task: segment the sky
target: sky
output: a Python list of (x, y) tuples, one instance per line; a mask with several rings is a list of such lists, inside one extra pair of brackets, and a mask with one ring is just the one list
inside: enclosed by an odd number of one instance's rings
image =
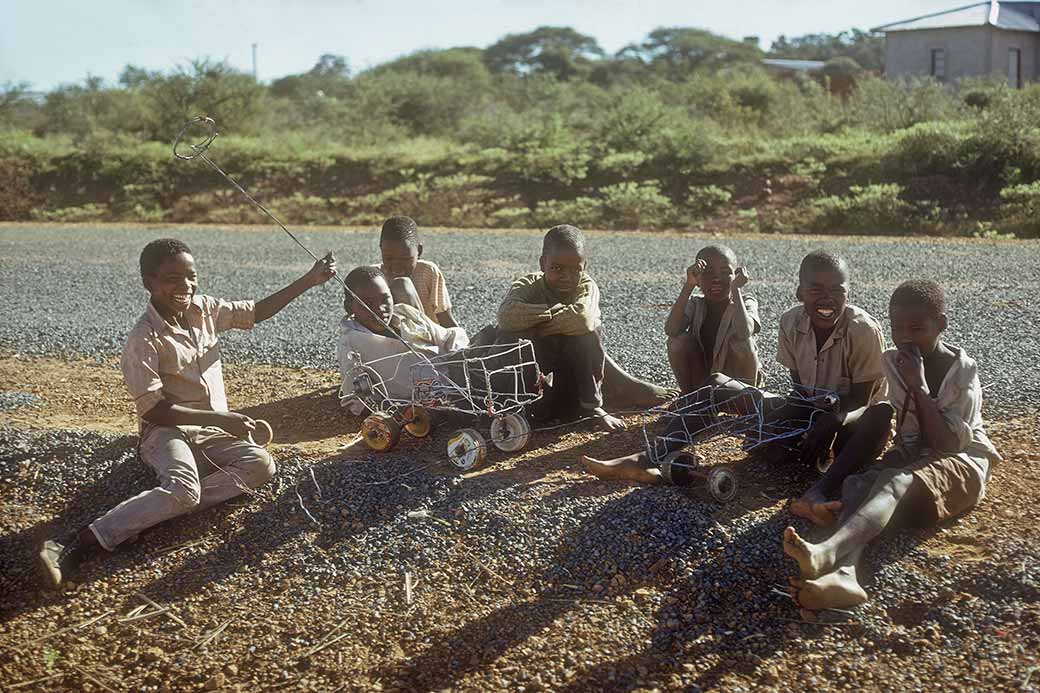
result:
[(420, 49), (471, 46), (486, 47), (507, 34), (528, 32), (542, 25), (569, 26), (596, 39), (607, 52), (613, 52), (662, 26), (700, 27), (735, 39), (758, 35), (764, 49), (779, 35), (795, 36), (810, 33), (835, 33), (855, 27), (864, 29), (966, 4), (966, 0), (725, 0), (413, 0), (28, 0), (0, 0), (0, 83), (28, 82), (33, 90), (47, 91), (59, 85), (80, 82), (89, 74), (113, 82), (127, 63), (154, 70), (169, 70), (192, 59), (204, 57), (228, 61), (234, 68), (252, 70), (252, 44), (258, 44), (258, 77), (262, 82), (309, 70), (323, 53), (344, 55), (355, 72)]

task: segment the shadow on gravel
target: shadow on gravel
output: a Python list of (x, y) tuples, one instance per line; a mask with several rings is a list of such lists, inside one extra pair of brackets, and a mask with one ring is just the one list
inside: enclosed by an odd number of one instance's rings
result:
[(358, 430), (361, 419), (352, 417), (340, 406), (335, 394), (338, 388), (325, 388), (293, 397), (274, 401), (237, 410), (253, 418), (267, 420), (272, 426), (278, 443), (297, 443), (318, 441), (343, 436)]

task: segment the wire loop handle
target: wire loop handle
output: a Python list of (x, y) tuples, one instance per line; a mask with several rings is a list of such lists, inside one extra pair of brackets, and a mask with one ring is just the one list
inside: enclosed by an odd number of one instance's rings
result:
[[(187, 122), (178, 133), (173, 145), (173, 152), (175, 157), (182, 160), (194, 160), (203, 154), (209, 147), (219, 134), (214, 120), (207, 116), (196, 116)], [(187, 144), (183, 142), (185, 136), (193, 126), (200, 123), (205, 125), (208, 130), (208, 134), (202, 141), (191, 144)], [(191, 155), (180, 154), (178, 148), (182, 145), (189, 147), (192, 151)]]

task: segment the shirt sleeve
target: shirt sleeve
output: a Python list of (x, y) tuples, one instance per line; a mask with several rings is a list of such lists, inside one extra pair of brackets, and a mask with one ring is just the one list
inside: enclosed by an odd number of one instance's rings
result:
[(433, 275), (431, 294), (432, 304), (434, 308), (434, 312), (438, 315), (450, 309), (452, 305), (450, 297), (443, 274), (437, 265), (431, 263), (431, 268)]
[(497, 318), (499, 329), (506, 332), (520, 332), (549, 321), (552, 317), (547, 304), (536, 302), (540, 299), (535, 294), (535, 284), (537, 275), (526, 275), (515, 280), (498, 310)]
[(779, 338), (777, 354), (777, 361), (791, 371), (798, 372), (798, 365), (794, 342), (794, 334), (795, 330), (789, 317), (790, 313), (785, 313), (781, 318), (779, 333)]
[(747, 296), (742, 296), (742, 300), (739, 304), (734, 306), (738, 312), (733, 322), (734, 328), (734, 335), (741, 340), (748, 340), (762, 329), (758, 313), (758, 301), (752, 296)]
[(231, 329), (237, 329), (248, 330), (253, 328), (255, 324), (255, 305), (253, 301), (229, 301), (207, 297), (207, 303), (206, 307), (212, 316), (215, 331), (219, 333)]
[(599, 288), (591, 278), (587, 277), (580, 283), (574, 300), (552, 314), (550, 322), (543, 331), (544, 335), (559, 334), (573, 336), (588, 334), (600, 327)]
[(866, 383), (884, 380), (885, 372), (882, 355), (885, 349), (884, 337), (878, 325), (864, 322), (855, 322), (850, 325), (848, 337), (850, 341), (849, 348), (849, 375), (852, 383)]
[(163, 385), (160, 375), (159, 355), (154, 341), (134, 331), (130, 336), (124, 348), (121, 360), (121, 367), (125, 383), (130, 395), (134, 400), (138, 417), (142, 418), (163, 399)]
[(972, 423), (981, 419), (982, 395), (981, 386), (977, 372), (977, 366), (971, 362), (965, 369), (959, 381), (958, 396), (940, 411), (948, 427), (957, 436), (957, 450), (945, 451), (954, 453), (966, 451), (974, 440)]

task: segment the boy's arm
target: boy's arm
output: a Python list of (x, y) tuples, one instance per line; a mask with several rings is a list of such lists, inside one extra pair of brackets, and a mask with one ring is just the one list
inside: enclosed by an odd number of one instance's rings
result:
[(551, 319), (548, 324), (539, 331), (545, 336), (561, 334), (573, 336), (588, 334), (600, 326), (599, 289), (595, 282), (591, 278), (587, 278), (580, 283), (574, 299), (571, 303), (550, 307)]
[(437, 314), (437, 322), (442, 326), (446, 328), (457, 328), (459, 326), (452, 313), (451, 307), (449, 307), (445, 310)]
[(533, 295), (533, 289), (536, 280), (530, 275), (515, 280), (500, 306), (497, 315), (497, 320), (499, 329), (506, 332), (521, 332), (542, 324), (549, 322), (552, 318), (549, 305), (542, 303), (536, 303), (537, 297)]
[(731, 285), (731, 300), (736, 313), (734, 324), (736, 337), (743, 340), (748, 340), (760, 331), (761, 327), (757, 307), (757, 301), (752, 297), (745, 298), (742, 293), (742, 289), (749, 283), (750, 279), (745, 267), (738, 267)]
[(670, 337), (677, 337), (688, 325), (686, 311), (693, 289), (697, 286), (698, 278), (700, 274), (707, 265), (703, 260), (699, 261), (687, 268), (685, 281), (680, 293), (672, 306), (665, 323), (665, 334)]
[(309, 271), (301, 277), (282, 289), (259, 301), (255, 305), (255, 322), (261, 322), (274, 316), (292, 301), (308, 289), (326, 282), (336, 273), (336, 261), (331, 251), (324, 258), (317, 260)]
[[(967, 441), (962, 441), (958, 431), (953, 428), (944, 416), (937, 399), (931, 398), (925, 375), (923, 360), (916, 349), (900, 349), (895, 357), (896, 366), (908, 390), (908, 396), (912, 398), (915, 415), (917, 419), (922, 439), (927, 447), (940, 452), (962, 452), (970, 440), (970, 430)], [(974, 392), (967, 393), (970, 398), (980, 393), (976, 376)], [(967, 404), (972, 408), (977, 403), (969, 398)]]
[(151, 423), (162, 426), (207, 426), (219, 428), (242, 439), (246, 439), (255, 428), (254, 420), (246, 415), (235, 412), (219, 412), (207, 410), (201, 410), (170, 403), (162, 398), (157, 404), (144, 414), (142, 418)]

